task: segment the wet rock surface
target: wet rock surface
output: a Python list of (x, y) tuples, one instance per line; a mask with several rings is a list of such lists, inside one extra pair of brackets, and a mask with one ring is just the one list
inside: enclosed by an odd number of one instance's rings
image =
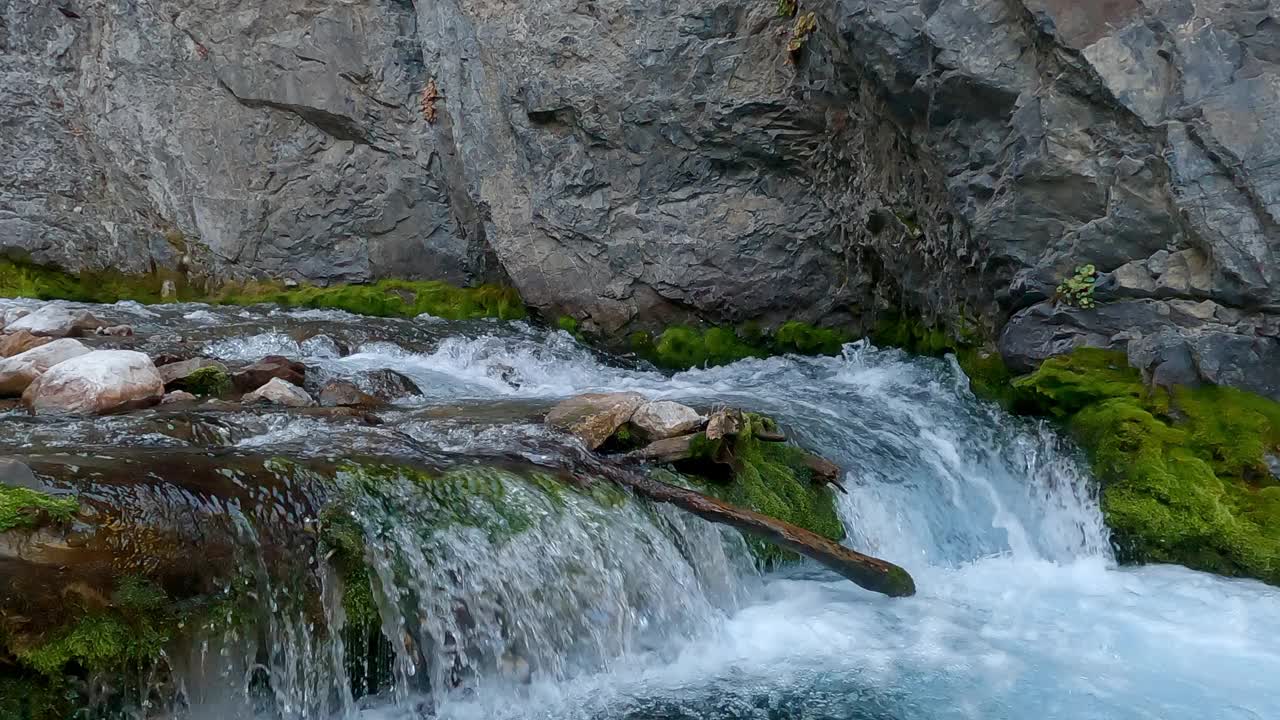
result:
[[(1014, 363), (1041, 352), (1030, 347), (1086, 341), (1118, 345), (1105, 305), (1142, 300), (1156, 310), (1135, 339), (1172, 330), (1197, 377), (1273, 393), (1280, 280), (1276, 162), (1278, 57), (1270, 28), (1278, 21), (1274, 3), (975, 1), (905, 5), (895, 0), (859, 0), (814, 6), (816, 30), (794, 54), (785, 50), (792, 23), (769, 2), (605, 0), (584, 15), (574, 5), (511, 7), (496, 2), (318, 7), (291, 1), (256, 10), (251, 23), (239, 23), (234, 2), (217, 0), (170, 17), (166, 12), (117, 13), (93, 4), (66, 15), (51, 3), (14, 6), (0, 48), (0, 105), (15, 109), (0, 154), (0, 250), (69, 268), (188, 269), (215, 276), (267, 275), (328, 282), (406, 275), (465, 281), (507, 275), (530, 303), (610, 335), (698, 318), (722, 322), (793, 317), (855, 327), (877, 308), (931, 311), (946, 325), (960, 306), (998, 334)], [(1100, 307), (1076, 313), (1069, 336), (1052, 340), (1055, 288), (1084, 262), (1098, 266)], [(1263, 321), (1172, 320), (1174, 302), (1205, 302)]]

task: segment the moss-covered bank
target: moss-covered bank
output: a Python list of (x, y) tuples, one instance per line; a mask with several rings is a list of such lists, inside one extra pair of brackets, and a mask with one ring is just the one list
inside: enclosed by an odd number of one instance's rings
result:
[(1229, 388), (1215, 387), (1165, 389), (1145, 387), (1137, 371), (1129, 367), (1123, 353), (1081, 348), (1068, 356), (1047, 360), (1035, 373), (1014, 381), (1017, 411), (1060, 417), (1090, 455), (1096, 476), (1103, 482), (1102, 506), (1124, 561), (1169, 562), (1228, 576), (1245, 576), (1280, 585), (1280, 484), (1268, 466), (1267, 455), (1280, 452), (1280, 403)]
[[(0, 297), (25, 297), (37, 299), (105, 303), (127, 300), (150, 304), (176, 300), (241, 305), (273, 303), (288, 307), (342, 310), (359, 314), (387, 317), (413, 317), (422, 314), (453, 320), (485, 318), (518, 319), (526, 316), (525, 306), (514, 288), (491, 285), (461, 288), (437, 281), (384, 280), (362, 285), (308, 286), (287, 287), (279, 282), (230, 283), (211, 290), (204, 290), (177, 273), (159, 272), (143, 275), (127, 275), (111, 271), (88, 271), (75, 275), (45, 267), (0, 258)], [(173, 282), (174, 294), (165, 298), (164, 284)]]
[(745, 325), (735, 328), (713, 327), (702, 329), (685, 326), (673, 326), (656, 335), (645, 332), (634, 333), (628, 338), (630, 349), (639, 356), (665, 369), (675, 370), (724, 365), (750, 358), (760, 358), (789, 353), (809, 355), (838, 355), (843, 345), (855, 338), (836, 330), (818, 327), (792, 320), (769, 332), (754, 325)]

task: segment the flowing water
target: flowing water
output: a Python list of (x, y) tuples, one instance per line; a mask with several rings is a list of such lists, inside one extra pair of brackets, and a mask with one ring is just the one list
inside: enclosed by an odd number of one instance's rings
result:
[[(809, 564), (761, 576), (751, 568), (741, 537), (670, 509), (550, 496), (499, 472), (495, 478), (534, 520), (501, 537), (472, 528), (424, 531), (431, 507), (396, 491), (354, 510), (377, 574), (389, 689), (358, 699), (340, 679), (353, 645), (323, 640), (286, 602), (269, 606), (273, 701), (254, 710), (266, 717), (313, 718), (335, 713), (367, 718), (736, 719), (1177, 719), (1271, 720), (1280, 714), (1280, 591), (1260, 583), (1219, 578), (1174, 567), (1117, 568), (1087, 470), (1077, 452), (1044, 424), (1013, 418), (974, 398), (955, 363), (854, 344), (839, 358), (773, 358), (669, 376), (590, 352), (564, 333), (513, 323), (371, 320), (333, 312), (119, 305), (94, 311), (139, 328), (138, 346), (152, 352), (185, 345), (233, 362), (279, 353), (304, 359), (312, 376), (361, 378), (366, 371), (391, 368), (413, 379), (422, 391), (398, 402), (381, 427), (342, 427), (281, 412), (233, 412), (200, 421), (201, 432), (178, 434), (158, 411), (80, 423), (7, 418), (10, 450), (130, 445), (161, 449), (193, 445), (332, 456), (349, 452), (454, 457), (512, 454), (537, 461), (552, 451), (537, 415), (558, 398), (585, 391), (632, 390), (706, 407), (724, 404), (770, 413), (796, 439), (845, 467), (848, 492), (837, 499), (853, 547), (904, 565), (915, 577), (920, 594), (906, 600), (880, 597)], [(223, 718), (246, 712), (237, 697), (250, 674), (243, 638), (221, 637), (172, 660), (187, 689), (190, 717)], [(325, 595), (340, 596), (342, 582), (327, 574)], [(341, 605), (325, 602), (331, 625)]]

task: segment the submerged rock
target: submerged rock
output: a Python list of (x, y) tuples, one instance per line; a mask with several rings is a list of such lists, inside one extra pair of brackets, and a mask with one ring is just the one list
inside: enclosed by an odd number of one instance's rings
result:
[(313, 398), (302, 388), (280, 378), (274, 378), (253, 392), (246, 394), (243, 398), (243, 403), (267, 402), (288, 407), (310, 407), (315, 405)]
[(704, 421), (703, 417), (693, 409), (680, 403), (665, 400), (645, 403), (637, 409), (630, 419), (631, 423), (642, 431), (652, 440), (660, 440), (686, 434), (700, 427)]
[(279, 379), (300, 387), (304, 386), (305, 382), (306, 367), (303, 363), (281, 356), (267, 356), (261, 360), (236, 372), (232, 377), (235, 387), (242, 392), (249, 392), (261, 387), (273, 379)]
[(37, 336), (56, 337), (65, 337), (94, 332), (104, 324), (89, 312), (74, 310), (65, 306), (54, 304), (48, 304), (6, 326), (4, 332), (8, 334), (25, 331)]
[(0, 359), (14, 356), (38, 346), (51, 342), (52, 338), (34, 335), (25, 329), (14, 333), (0, 336)]
[(382, 400), (362, 391), (352, 383), (344, 381), (330, 381), (319, 391), (319, 404), (324, 407), (346, 407), (377, 408), (387, 404)]
[(546, 415), (545, 422), (558, 429), (568, 431), (582, 439), (589, 449), (593, 450), (604, 444), (623, 424), (627, 423), (645, 400), (639, 393), (627, 392), (622, 393), (588, 394), (580, 395), (561, 402)]
[(401, 373), (390, 369), (380, 369), (360, 373), (354, 377), (355, 382), (367, 392), (384, 400), (393, 401), (406, 397), (422, 395), (422, 391), (414, 381)]
[(103, 350), (83, 354), (55, 365), (29, 386), (23, 395), (23, 402), (37, 414), (92, 414), (145, 406), (157, 403), (164, 396), (164, 383), (149, 357), (142, 353), (120, 350)]
[(9, 358), (0, 360), (0, 396), (20, 397), (29, 385), (52, 367), (64, 361), (91, 352), (91, 350), (75, 339), (65, 338), (46, 343)]

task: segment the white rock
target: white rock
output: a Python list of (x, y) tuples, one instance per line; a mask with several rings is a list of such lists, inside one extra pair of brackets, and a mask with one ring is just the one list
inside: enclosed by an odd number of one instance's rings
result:
[(52, 367), (62, 362), (92, 352), (79, 341), (71, 339), (60, 339), (37, 347), (6, 359), (0, 359), (0, 397), (20, 397), (30, 384)]
[(3, 314), (3, 320), (0, 324), (4, 326), (5, 331), (8, 332), (8, 326), (20, 319), (30, 314), (30, 310), (23, 308), (7, 308)]
[(52, 367), (29, 386), (23, 396), (24, 403), (38, 414), (91, 414), (149, 405), (159, 401), (164, 395), (163, 382), (151, 359), (143, 353), (119, 350), (92, 351), (62, 362)]
[(701, 426), (704, 420), (695, 410), (679, 403), (668, 401), (655, 401), (646, 403), (637, 409), (631, 418), (631, 423), (644, 432), (652, 440), (660, 440), (687, 434)]
[(246, 404), (264, 401), (289, 407), (309, 407), (315, 405), (314, 401), (306, 391), (293, 384), (279, 378), (272, 378), (271, 380), (256, 390), (245, 395), (242, 400)]
[(162, 299), (168, 299), (175, 298), (177, 294), (176, 283), (172, 280), (164, 280), (162, 284), (161, 293)]
[(24, 329), (36, 336), (65, 337), (87, 332), (91, 333), (104, 324), (88, 312), (76, 310), (58, 304), (47, 304), (7, 325), (4, 333), (14, 333)]

